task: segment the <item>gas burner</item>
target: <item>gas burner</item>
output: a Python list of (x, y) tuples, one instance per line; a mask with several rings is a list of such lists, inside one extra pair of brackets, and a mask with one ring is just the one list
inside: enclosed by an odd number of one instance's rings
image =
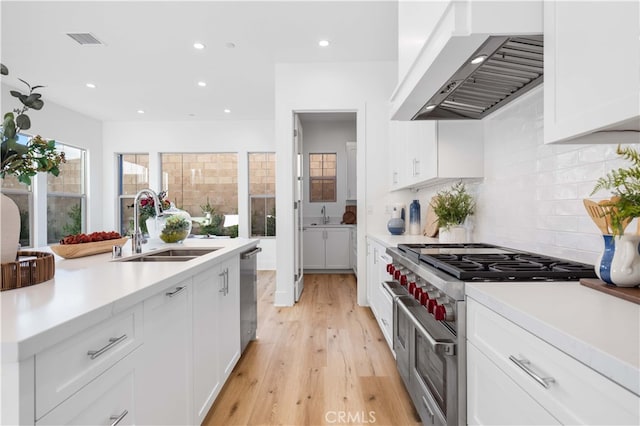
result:
[(458, 279), (470, 281), (520, 281), (577, 280), (581, 278), (596, 278), (593, 266), (537, 254), (482, 243), (448, 244), (402, 244), (397, 247), (403, 254), (416, 263), (421, 263), (445, 272)]

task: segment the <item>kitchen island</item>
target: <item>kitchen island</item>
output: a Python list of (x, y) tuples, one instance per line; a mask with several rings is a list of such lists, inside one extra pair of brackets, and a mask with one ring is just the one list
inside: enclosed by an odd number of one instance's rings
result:
[[(238, 239), (188, 239), (182, 244), (145, 244), (142, 256), (162, 247), (217, 249), (188, 261), (152, 262), (133, 262), (130, 241), (123, 248), (123, 258), (112, 260), (110, 253), (75, 259), (56, 258), (56, 273), (54, 279), (37, 285), (0, 293), (2, 324), (1, 348), (2, 362), (2, 424), (96, 423), (105, 420), (95, 412), (122, 406), (122, 411), (98, 414), (123, 419), (121, 424), (169, 421), (185, 424), (200, 424), (240, 355), (239, 258), (241, 253), (252, 250), (259, 240)], [(129, 395), (123, 403), (109, 401), (110, 394), (115, 399)]]

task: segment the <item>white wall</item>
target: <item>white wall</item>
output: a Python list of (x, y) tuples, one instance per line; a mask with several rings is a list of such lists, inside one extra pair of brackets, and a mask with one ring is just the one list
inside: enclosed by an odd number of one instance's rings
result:
[[(238, 189), (239, 237), (248, 237), (249, 228), (248, 201), (248, 165), (247, 154), (251, 152), (275, 152), (273, 120), (237, 121), (225, 121), (193, 122), (105, 122), (103, 126), (104, 154), (104, 192), (107, 198), (115, 201), (116, 193), (116, 155), (122, 153), (150, 153), (150, 187), (157, 191), (161, 189), (159, 154), (171, 152), (238, 152)], [(275, 269), (275, 239), (264, 238), (260, 244), (264, 251), (258, 255), (258, 269)], [(116, 228), (117, 206), (113, 205), (105, 211), (105, 225)]]
[[(357, 158), (358, 182), (358, 271), (366, 271), (365, 243), (366, 225), (366, 191), (369, 172), (365, 164), (369, 142), (375, 147), (386, 143), (387, 123), (389, 115), (388, 100), (396, 80), (396, 62), (372, 62), (368, 63), (332, 63), (276, 64), (276, 95), (275, 116), (277, 155), (277, 228), (278, 232), (277, 247), (277, 276), (275, 304), (289, 306), (294, 304), (294, 261), (293, 168), (294, 164), (292, 134), (294, 112), (309, 112), (326, 110), (357, 112), (356, 128), (358, 148)], [(366, 280), (358, 279), (358, 303), (366, 304)]]
[[(87, 156), (88, 168), (91, 172), (87, 182), (87, 231), (104, 230), (103, 216), (104, 202), (102, 191), (103, 162), (102, 157), (102, 125), (100, 121), (81, 114), (47, 100), (45, 87), (40, 92), (45, 103), (43, 108), (39, 111), (31, 111), (27, 112), (32, 122), (32, 126), (26, 133), (34, 135), (38, 134), (47, 139), (54, 139), (58, 142), (87, 150)], [(2, 114), (22, 105), (8, 93), (11, 90), (25, 91), (23, 87), (16, 88), (2, 83), (1, 88)], [(38, 229), (46, 229), (46, 200), (40, 205), (44, 208), (37, 213)], [(47, 237), (45, 232), (35, 235), (34, 246), (47, 246)], [(39, 184), (46, 185), (46, 179), (40, 179)]]
[[(476, 214), (473, 218), (474, 229), (473, 236), (476, 241), (492, 243), (593, 264), (602, 249), (601, 235), (586, 212), (582, 202), (583, 198), (600, 199), (610, 197), (606, 192), (590, 196), (596, 180), (612, 169), (628, 165), (615, 154), (616, 145), (544, 145), (543, 140), (543, 88), (540, 87), (486, 118), (484, 122), (484, 159), (485, 177), (483, 182), (470, 188), (476, 195), (478, 205)], [(423, 221), (428, 201), (439, 187), (422, 190), (417, 194), (422, 206)], [(414, 196), (404, 190), (404, 201), (409, 202)], [(628, 227), (629, 232), (635, 231), (635, 222)]]
[(304, 184), (303, 212), (305, 219), (305, 223), (315, 222), (322, 217), (321, 208), (326, 205), (326, 214), (330, 217), (331, 223), (340, 223), (345, 212), (347, 189), (346, 141), (356, 141), (356, 125), (355, 121), (315, 121), (303, 123), (304, 176), (309, 176), (309, 153), (337, 153), (337, 173), (336, 178), (337, 185), (336, 202), (310, 202), (310, 191), (308, 178)]

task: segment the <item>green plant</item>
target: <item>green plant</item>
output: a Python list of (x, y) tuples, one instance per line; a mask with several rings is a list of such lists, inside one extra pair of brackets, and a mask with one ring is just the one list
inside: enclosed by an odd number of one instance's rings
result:
[(591, 195), (601, 190), (610, 190), (613, 195), (609, 201), (602, 204), (604, 206), (609, 208), (607, 214), (613, 229), (613, 235), (620, 235), (624, 234), (624, 228), (628, 224), (629, 220), (640, 216), (640, 153), (631, 147), (622, 148), (619, 144), (615, 152), (627, 161), (631, 162), (631, 166), (610, 171), (606, 176), (598, 179)]
[(213, 215), (215, 211), (215, 207), (210, 204), (209, 197), (207, 197), (207, 199), (206, 204), (200, 205), (200, 207), (204, 215), (205, 214), (209, 213), (212, 215)]
[(475, 203), (471, 195), (467, 193), (465, 183), (459, 182), (448, 189), (442, 190), (437, 193), (432, 202), (433, 209), (438, 218), (439, 226), (448, 229), (452, 226), (461, 225), (469, 215), (473, 214), (475, 210)]
[(165, 222), (165, 226), (162, 230), (160, 234), (161, 240), (167, 243), (171, 243), (180, 241), (185, 239), (188, 235), (190, 228), (190, 221), (183, 217), (179, 215), (172, 215), (167, 218)]
[[(32, 86), (24, 80), (20, 79), (29, 89), (27, 95), (15, 90), (10, 91), (11, 95), (19, 99), (22, 104), (22, 108), (16, 108), (11, 112), (4, 114), (0, 134), (0, 177), (3, 178), (7, 175), (15, 175), (19, 181), (27, 185), (31, 185), (31, 178), (39, 172), (47, 172), (59, 176), (59, 164), (65, 162), (64, 153), (57, 153), (55, 147), (55, 140), (47, 141), (37, 134), (25, 145), (18, 142), (19, 133), (31, 127), (31, 121), (27, 113), (30, 109), (40, 110), (44, 105), (41, 95), (34, 90), (44, 87), (39, 85)], [(0, 63), (0, 74), (8, 76), (8, 68)]]
[(64, 235), (73, 235), (78, 234), (82, 232), (81, 226), (82, 218), (82, 210), (80, 204), (73, 204), (67, 214), (71, 221), (70, 223), (65, 224), (62, 228)]

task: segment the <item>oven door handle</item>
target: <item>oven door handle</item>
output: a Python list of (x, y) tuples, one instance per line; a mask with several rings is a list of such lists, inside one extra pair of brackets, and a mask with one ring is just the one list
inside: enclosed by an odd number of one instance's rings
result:
[(441, 353), (452, 356), (456, 354), (456, 344), (448, 341), (440, 341), (434, 338), (420, 322), (418, 322), (414, 315), (410, 311), (408, 307), (404, 304), (403, 297), (398, 297), (395, 302), (411, 320), (413, 324), (420, 334), (424, 336), (432, 348), (437, 353)]

